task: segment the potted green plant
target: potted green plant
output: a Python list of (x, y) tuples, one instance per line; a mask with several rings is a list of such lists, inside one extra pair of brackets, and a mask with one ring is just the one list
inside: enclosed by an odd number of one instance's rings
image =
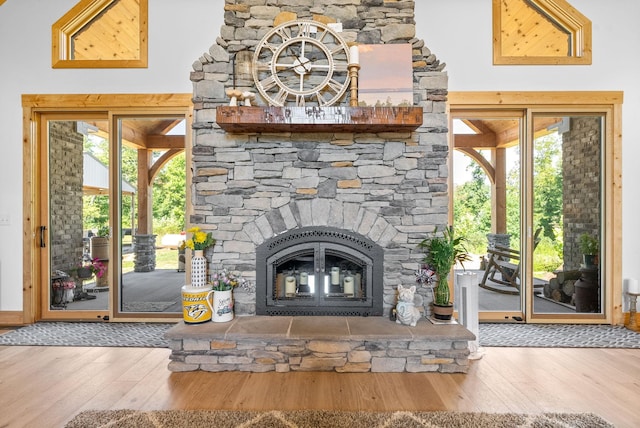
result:
[(598, 265), (599, 241), (596, 237), (586, 232), (580, 235), (580, 246), (583, 257), (584, 266), (587, 268), (591, 268)]
[(451, 318), (453, 311), (453, 306), (450, 300), (450, 290), (447, 277), (454, 265), (459, 262), (464, 267), (463, 263), (471, 259), (464, 244), (465, 239), (462, 237), (456, 237), (452, 225), (444, 230), (442, 234), (427, 238), (419, 243), (419, 247), (425, 251), (424, 262), (428, 268), (434, 271), (437, 278), (437, 284), (434, 291), (433, 308), (434, 318), (446, 320)]

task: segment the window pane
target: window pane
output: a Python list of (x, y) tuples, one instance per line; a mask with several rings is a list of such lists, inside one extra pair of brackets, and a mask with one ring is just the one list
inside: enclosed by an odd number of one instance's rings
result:
[(541, 230), (533, 256), (534, 283), (539, 286), (535, 289), (534, 313), (602, 313), (602, 298), (604, 294), (601, 288), (599, 260), (601, 236), (601, 195), (603, 120), (602, 116), (588, 116), (574, 115), (558, 116), (534, 116), (534, 129), (538, 129), (533, 145), (533, 215), (534, 227)]

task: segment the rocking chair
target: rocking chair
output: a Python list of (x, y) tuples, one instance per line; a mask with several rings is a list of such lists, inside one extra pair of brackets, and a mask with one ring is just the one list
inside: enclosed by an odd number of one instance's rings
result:
[[(488, 290), (505, 294), (520, 295), (520, 251), (502, 245), (496, 244), (494, 248), (487, 248), (488, 258), (484, 274), (479, 286)], [(534, 244), (533, 249), (535, 249), (539, 241), (538, 237), (543, 228), (538, 228), (534, 235)]]

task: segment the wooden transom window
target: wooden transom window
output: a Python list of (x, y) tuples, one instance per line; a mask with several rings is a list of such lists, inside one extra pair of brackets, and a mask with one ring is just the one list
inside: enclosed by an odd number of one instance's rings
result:
[(493, 0), (493, 56), (495, 65), (535, 64), (539, 65), (568, 64), (586, 65), (591, 64), (591, 21), (564, 0)]
[(52, 26), (52, 68), (147, 68), (148, 0), (82, 0)]

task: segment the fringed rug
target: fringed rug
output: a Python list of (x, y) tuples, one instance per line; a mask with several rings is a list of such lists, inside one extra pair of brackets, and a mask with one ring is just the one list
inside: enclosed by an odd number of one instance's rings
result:
[(614, 428), (611, 424), (593, 414), (546, 413), (542, 414), (501, 414), (458, 412), (352, 412), (307, 410), (299, 411), (270, 411), (264, 412), (242, 411), (208, 411), (186, 410), (145, 411), (125, 410), (85, 411), (79, 414), (65, 426), (69, 428), (99, 428), (103, 427), (134, 428), (175, 428), (190, 427), (243, 428), (384, 428), (392, 427), (413, 428), (423, 427), (434, 428), (461, 428), (465, 427), (484, 428), (515, 428), (519, 427), (562, 428), (597, 428), (601, 427)]

